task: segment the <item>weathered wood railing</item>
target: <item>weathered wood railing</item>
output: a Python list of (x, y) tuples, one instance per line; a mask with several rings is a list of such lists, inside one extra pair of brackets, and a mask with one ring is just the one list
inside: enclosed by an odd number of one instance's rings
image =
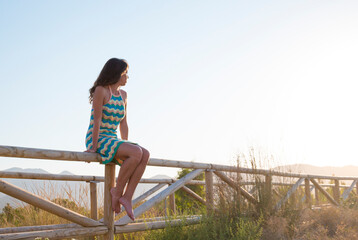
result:
[[(140, 183), (156, 183), (157, 185), (132, 201), (134, 205), (142, 201), (166, 186), (166, 188), (134, 209), (134, 214), (137, 218), (156, 204), (169, 197), (170, 210), (175, 211), (175, 203), (174, 192), (181, 189), (194, 199), (206, 205), (209, 212), (215, 210), (214, 186), (218, 184), (214, 179), (214, 174), (221, 180), (237, 191), (248, 203), (256, 205), (263, 199), (258, 199), (254, 194), (258, 186), (263, 185), (265, 201), (271, 203), (274, 194), (280, 198), (272, 210), (279, 210), (288, 200), (295, 191), (301, 187), (305, 189), (303, 199), (308, 207), (312, 207), (311, 191), (315, 188), (316, 203), (318, 203), (318, 192), (322, 193), (331, 204), (339, 207), (341, 199), (346, 199), (353, 189), (358, 193), (358, 177), (343, 177), (290, 173), (261, 169), (244, 168), (224, 165), (168, 160), (152, 158), (148, 161), (149, 166), (184, 168), (195, 169), (179, 180), (171, 179), (141, 179)], [(160, 218), (148, 219), (139, 219), (133, 223), (127, 215), (116, 221), (111, 204), (110, 188), (114, 186), (115, 180), (115, 164), (105, 164), (105, 177), (95, 176), (80, 176), (49, 174), (41, 174), (0, 171), (0, 178), (36, 179), (47, 180), (82, 181), (90, 183), (91, 219), (35, 195), (4, 181), (0, 179), (0, 191), (11, 196), (33, 205), (71, 221), (74, 224), (66, 224), (9, 228), (0, 228), (0, 239), (33, 239), (37, 237), (58, 238), (104, 235), (105, 239), (114, 239), (114, 234), (164, 228), (166, 223), (165, 219)], [(27, 158), (53, 160), (95, 162), (100, 163), (99, 155), (92, 153), (63, 151), (6, 146), (0, 146), (0, 156), (5, 157)], [(104, 218), (98, 221), (97, 196), (97, 186), (98, 182), (104, 182)], [(232, 172), (261, 177), (262, 182), (250, 181), (244, 181), (236, 182), (224, 172)], [(192, 184), (205, 185), (206, 195), (204, 199), (186, 186)], [(187, 216), (184, 224), (197, 224), (200, 220), (200, 216)], [(272, 186), (288, 186), (288, 192), (283, 196)], [(278, 177), (297, 179), (295, 183), (277, 182)], [(205, 171), (205, 181), (192, 180), (197, 176)], [(334, 181), (334, 184), (318, 184), (317, 179)], [(182, 224), (181, 219), (171, 219), (170, 225)], [(342, 180), (353, 182), (349, 185), (340, 185)], [(325, 188), (333, 188), (333, 197)], [(345, 189), (342, 195), (339, 190)], [(244, 187), (250, 186), (250, 190)]]

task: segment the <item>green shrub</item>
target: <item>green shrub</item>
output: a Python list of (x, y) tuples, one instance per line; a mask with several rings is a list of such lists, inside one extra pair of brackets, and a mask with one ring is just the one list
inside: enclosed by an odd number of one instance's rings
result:
[[(175, 194), (175, 198), (177, 210), (181, 213), (185, 211), (189, 211), (196, 212), (203, 207), (203, 206), (204, 205), (197, 201), (193, 200), (194, 199), (187, 194), (187, 193), (180, 189), (180, 190), (176, 191)], [(187, 187), (203, 198), (205, 198), (205, 189), (203, 185), (189, 185), (185, 186)], [(178, 173), (177, 179), (179, 179), (183, 177), (192, 171), (191, 169), (181, 169)], [(204, 180), (205, 176), (203, 172), (202, 174), (193, 179), (196, 180)]]

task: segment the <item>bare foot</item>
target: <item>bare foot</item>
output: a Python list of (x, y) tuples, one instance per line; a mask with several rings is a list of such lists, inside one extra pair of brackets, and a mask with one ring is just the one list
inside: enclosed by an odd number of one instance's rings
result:
[(119, 200), (121, 196), (120, 197), (116, 191), (115, 187), (113, 187), (113, 189), (112, 187), (110, 191), (112, 198), (112, 210), (115, 211), (116, 214), (120, 213), (121, 209), (120, 203)]
[(122, 204), (126, 211), (128, 216), (134, 221), (135, 219), (132, 207), (132, 202), (124, 197), (122, 197), (119, 199), (119, 203)]
[(119, 198), (118, 201), (118, 206), (119, 212), (115, 212), (115, 217), (117, 217), (122, 211), (122, 206), (120, 202), (119, 203)]
[(118, 215), (121, 211), (122, 213), (122, 206), (120, 202), (119, 201), (119, 197), (118, 199), (118, 207), (119, 211), (120, 212), (116, 213)]

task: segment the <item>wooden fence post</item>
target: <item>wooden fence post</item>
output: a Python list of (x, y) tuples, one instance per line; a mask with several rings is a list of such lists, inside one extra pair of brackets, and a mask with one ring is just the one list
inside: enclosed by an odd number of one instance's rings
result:
[[(241, 211), (242, 205), (244, 202), (241, 197), (241, 192), (236, 189), (237, 190), (233, 193), (236, 195), (234, 195), (236, 199), (235, 201), (237, 202), (237, 206), (239, 210), (240, 211)], [(238, 169), (234, 174), (235, 178), (235, 184), (238, 186), (240, 186), (240, 183), (242, 179), (240, 171), (239, 170), (239, 166)]]
[(315, 204), (318, 205), (319, 205), (319, 191), (317, 187), (313, 188), (315, 189)]
[(339, 180), (334, 180), (335, 184), (335, 186), (333, 188), (333, 195), (334, 199), (338, 204), (340, 201), (340, 187)]
[(309, 208), (313, 207), (312, 206), (311, 192), (310, 189), (310, 180), (309, 178), (305, 178), (305, 191), (306, 203)]
[(107, 240), (114, 240), (114, 211), (112, 210), (112, 206), (110, 190), (115, 184), (115, 165), (110, 163), (105, 165), (105, 173), (104, 194), (104, 223), (108, 228), (108, 233), (104, 235), (104, 239)]
[(214, 202), (213, 195), (213, 172), (209, 170), (206, 170), (205, 173), (205, 179), (206, 197), (206, 204), (208, 213), (213, 211), (214, 208), (213, 207)]
[(164, 206), (165, 212), (164, 210), (165, 216), (165, 218), (167, 218), (169, 214), (168, 212), (169, 212), (168, 206), (167, 201), (168, 203), (168, 197), (165, 197), (164, 202)]
[(175, 193), (173, 193), (169, 195), (169, 205), (170, 213), (171, 215), (175, 215), (176, 214), (176, 210), (175, 197)]
[[(91, 218), (95, 220), (98, 220), (98, 210), (97, 193), (97, 182), (95, 181), (90, 181), (90, 202)], [(91, 236), (90, 239), (95, 240), (96, 238), (95, 236)]]
[(90, 181), (90, 194), (91, 212), (91, 218), (95, 220), (98, 220), (98, 208), (97, 191), (97, 182), (95, 181)]
[(265, 197), (267, 205), (267, 208), (270, 213), (272, 209), (272, 176), (270, 175), (265, 175), (265, 190), (264, 188)]
[[(91, 218), (95, 220), (98, 220), (98, 212), (97, 195), (97, 182), (95, 181), (90, 181), (90, 202)], [(89, 238), (93, 240), (97, 238), (95, 236), (92, 236)]]

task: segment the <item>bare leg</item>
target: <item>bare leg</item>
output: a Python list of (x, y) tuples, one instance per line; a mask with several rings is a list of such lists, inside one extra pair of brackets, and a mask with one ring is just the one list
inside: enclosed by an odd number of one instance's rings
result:
[(127, 143), (123, 143), (118, 149), (115, 158), (127, 159), (123, 163), (120, 169), (116, 183), (116, 187), (115, 187), (110, 190), (112, 197), (112, 203), (113, 209), (116, 213), (120, 213), (119, 199), (122, 195), (125, 186), (128, 180), (131, 176), (142, 158), (142, 151), (140, 147), (132, 144)]
[(141, 162), (140, 162), (130, 178), (124, 195), (119, 199), (120, 204), (124, 204), (123, 205), (129, 217), (134, 221), (135, 219), (133, 212), (132, 203), (132, 198), (135, 190), (143, 174), (149, 159), (149, 152), (144, 148), (142, 148), (143, 155), (142, 156)]
[(149, 158), (149, 151), (144, 148), (142, 148), (143, 155), (142, 156), (141, 162), (140, 162), (130, 178), (124, 195), (127, 199), (132, 199), (134, 192), (144, 172), (148, 162)]

